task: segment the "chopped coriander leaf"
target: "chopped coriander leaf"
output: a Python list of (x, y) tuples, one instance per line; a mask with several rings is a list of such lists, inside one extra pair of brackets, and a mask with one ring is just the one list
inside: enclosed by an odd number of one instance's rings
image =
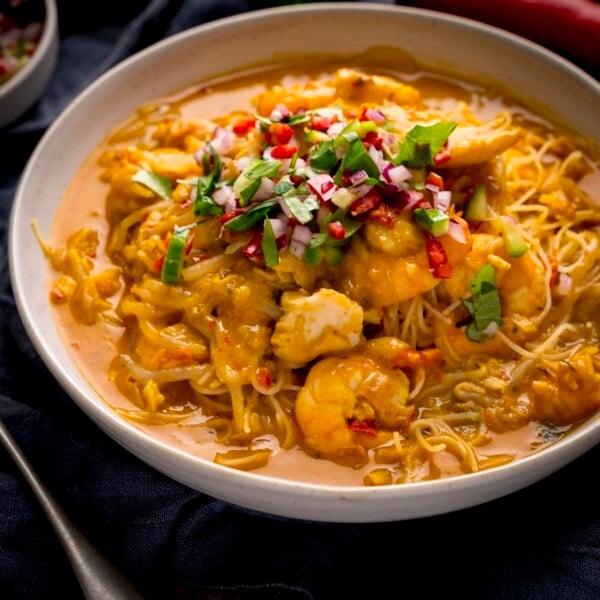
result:
[[(336, 179), (340, 179), (344, 172), (347, 170), (354, 172), (365, 170), (370, 177), (379, 180), (380, 174), (379, 168), (373, 159), (369, 154), (364, 145), (360, 139), (356, 139), (351, 142), (347, 152), (343, 155), (342, 163), (336, 175)], [(338, 181), (335, 182), (339, 185)]]
[(432, 164), (434, 157), (437, 153), (445, 144), (449, 136), (456, 127), (456, 122), (440, 122), (429, 126), (416, 125), (408, 132), (400, 146), (398, 154), (394, 158), (394, 164), (404, 164), (411, 168), (417, 168)]
[(267, 200), (258, 204), (257, 204), (242, 214), (235, 217), (224, 223), (224, 227), (233, 231), (247, 231), (264, 220), (264, 219), (279, 203), (275, 200)]
[(279, 176), (279, 173), (282, 165), (281, 161), (256, 159), (251, 162), (247, 169), (244, 170), (244, 175), (249, 179), (256, 179), (264, 177), (274, 178)]
[(470, 284), (470, 289), (472, 296), (471, 300), (462, 300), (463, 304), (467, 309), (474, 321), (467, 327), (467, 336), (473, 341), (480, 342), (489, 337), (486, 331), (490, 325), (495, 324), (499, 326), (503, 325), (503, 321), (501, 317), (501, 302), (496, 283), (494, 268), (488, 262), (478, 270)]
[(194, 216), (215, 216), (223, 214), (223, 210), (222, 207), (215, 203), (211, 197), (207, 195), (197, 195), (197, 196), (194, 202)]
[(249, 164), (238, 176), (233, 184), (234, 193), (239, 197), (241, 206), (245, 206), (249, 203), (261, 184), (263, 176), (271, 178), (279, 176), (279, 172), (282, 165), (281, 161), (254, 159)]
[(294, 126), (300, 124), (308, 122), (311, 118), (311, 115), (308, 113), (302, 113), (304, 114), (293, 115), (287, 118), (287, 122), (290, 126)]
[(170, 179), (154, 172), (140, 169), (132, 176), (131, 181), (142, 185), (156, 194), (156, 195), (165, 199), (170, 199), (172, 192), (172, 183)]
[(273, 188), (273, 194), (276, 196), (282, 196), (291, 190), (295, 188), (291, 181), (285, 179), (281, 179)]
[(309, 153), (309, 158), (310, 166), (316, 170), (329, 173), (333, 170), (339, 160), (333, 144), (333, 140), (329, 140), (318, 143), (320, 144), (312, 147)]
[(204, 172), (208, 174), (198, 178), (196, 198), (194, 202), (194, 214), (197, 216), (209, 216), (220, 215), (223, 211), (221, 207), (214, 202), (210, 196), (211, 192), (215, 189), (221, 174), (221, 161), (219, 156), (214, 147), (209, 143), (207, 145), (209, 152), (203, 155), (202, 161)]
[(302, 224), (305, 224), (311, 221), (313, 217), (312, 211), (318, 209), (319, 207), (318, 201), (315, 200), (311, 201), (311, 196), (307, 197), (307, 199), (303, 201), (297, 196), (292, 196), (283, 197), (283, 200), (288, 207), (293, 216)]
[(345, 229), (345, 239), (348, 239), (358, 231), (362, 225), (361, 223), (351, 218), (347, 213), (347, 208), (339, 208), (326, 219), (325, 220), (326, 227), (330, 222), (339, 221)]

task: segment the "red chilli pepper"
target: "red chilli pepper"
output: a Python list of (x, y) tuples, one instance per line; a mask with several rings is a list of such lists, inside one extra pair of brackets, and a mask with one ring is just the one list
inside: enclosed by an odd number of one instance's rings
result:
[(294, 133), (293, 129), (290, 125), (282, 123), (272, 123), (269, 127), (268, 131), (270, 135), (270, 140), (273, 145), (284, 145), (288, 144)]
[(334, 117), (320, 116), (318, 115), (313, 117), (311, 124), (311, 128), (319, 131), (326, 132), (332, 124), (338, 121), (337, 115), (332, 116)]
[(600, 67), (600, 4), (592, 0), (504, 0), (500, 2), (483, 2), (479, 0), (417, 0), (415, 6), (449, 13), (485, 22), (526, 37), (543, 45), (555, 48), (579, 60), (592, 67)]
[(244, 247), (243, 252), (246, 257), (254, 261), (263, 262), (264, 258), (261, 247), (262, 243), (262, 232), (257, 231), (253, 236), (246, 246)]
[(328, 231), (330, 236), (335, 239), (340, 240), (346, 238), (346, 230), (343, 224), (339, 221), (333, 221), (328, 224)]
[(435, 155), (433, 159), (434, 165), (438, 166), (442, 165), (446, 163), (450, 160), (451, 156), (450, 151), (446, 148), (441, 148)]
[(442, 177), (438, 174), (432, 171), (427, 176), (426, 180), (426, 184), (430, 184), (436, 186), (440, 191), (444, 191), (444, 181)]
[(355, 201), (350, 206), (349, 211), (352, 216), (363, 214), (377, 207), (381, 203), (382, 197), (381, 191), (377, 188), (373, 188), (363, 196)]
[(220, 220), (221, 224), (223, 224), (245, 212), (242, 208), (237, 208), (233, 210), (228, 212), (221, 215)]
[(360, 433), (364, 433), (373, 436), (377, 436), (377, 429), (371, 425), (364, 421), (354, 421), (349, 425), (349, 429), (355, 432)]
[(285, 145), (281, 145), (273, 147), (271, 151), (271, 157), (277, 159), (284, 159), (291, 158), (298, 150), (296, 146), (287, 144), (283, 144)]
[(381, 150), (383, 143), (383, 138), (376, 133), (378, 132), (372, 131), (367, 133), (363, 139), (363, 143), (367, 149), (372, 145), (378, 150)]
[(429, 237), (426, 241), (426, 249), (430, 268), (431, 268), (435, 277), (440, 278), (448, 278), (452, 277), (452, 267), (449, 262), (444, 248), (440, 241)]
[(247, 133), (251, 129), (255, 127), (256, 119), (253, 117), (242, 117), (235, 122), (232, 128), (234, 133), (237, 135), (243, 135)]

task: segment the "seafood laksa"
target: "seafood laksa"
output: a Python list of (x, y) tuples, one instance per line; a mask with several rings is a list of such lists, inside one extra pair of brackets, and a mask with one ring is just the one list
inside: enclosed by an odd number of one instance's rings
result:
[(191, 90), (142, 108), (89, 159), (67, 193), (50, 240), (39, 240), (53, 270), (50, 294), (60, 326), (84, 372), (114, 410), (146, 431), (223, 465), (293, 479), (364, 485), (398, 484), (469, 473), (498, 466), (544, 448), (596, 413), (600, 403), (600, 373), (598, 304), (600, 297), (600, 199), (597, 155), (569, 135), (518, 105), (485, 88), (423, 73), (409, 75), (335, 67), (311, 76), (269, 73)]

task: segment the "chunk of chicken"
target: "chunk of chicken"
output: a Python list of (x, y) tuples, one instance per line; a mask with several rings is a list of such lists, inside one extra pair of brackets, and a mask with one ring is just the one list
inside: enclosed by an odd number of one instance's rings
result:
[(539, 377), (534, 380), (531, 385), (531, 394), (533, 402), (533, 410), (536, 418), (543, 421), (547, 420), (557, 425), (572, 424), (593, 414), (600, 406), (600, 374), (597, 370), (598, 361), (597, 356), (598, 348), (586, 347), (570, 359), (558, 362), (544, 361)]
[(477, 125), (458, 125), (448, 139), (448, 148), (450, 155), (450, 160), (439, 166), (443, 168), (464, 167), (489, 161), (509, 148), (521, 138), (524, 132), (520, 127), (509, 125), (505, 116), (501, 114), (491, 121)]
[(276, 355), (296, 365), (304, 364), (319, 356), (351, 349), (359, 343), (363, 321), (362, 307), (342, 294), (330, 289), (321, 289), (309, 296), (301, 292), (286, 292), (282, 295), (281, 304), (284, 314), (275, 327), (271, 341)]
[(413, 87), (385, 76), (375, 75), (369, 75), (350, 69), (345, 68), (337, 71), (334, 80), (337, 97), (350, 102), (361, 103), (367, 102), (374, 103), (382, 103), (386, 101), (401, 105), (417, 105), (420, 101), (420, 93)]

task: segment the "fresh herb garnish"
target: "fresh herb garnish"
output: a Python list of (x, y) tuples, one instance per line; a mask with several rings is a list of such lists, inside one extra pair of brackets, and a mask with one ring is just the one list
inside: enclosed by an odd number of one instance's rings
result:
[(277, 242), (271, 222), (269, 218), (265, 218), (263, 228), (264, 230), (261, 244), (261, 248), (264, 258), (266, 267), (273, 268), (279, 263), (279, 258)]
[(419, 168), (433, 164), (435, 155), (445, 144), (449, 136), (456, 127), (456, 122), (440, 122), (429, 126), (416, 125), (408, 132), (400, 146), (398, 154), (393, 159), (395, 164), (404, 164), (411, 168)]
[(495, 271), (491, 264), (487, 263), (478, 270), (470, 284), (471, 300), (463, 299), (461, 300), (474, 321), (467, 326), (467, 335), (470, 340), (480, 342), (493, 336), (495, 328), (488, 329), (493, 325), (498, 326), (504, 325), (501, 316), (501, 302), (496, 282)]
[(224, 223), (224, 227), (233, 231), (246, 231), (263, 221), (266, 216), (271, 212), (274, 207), (278, 206), (278, 202), (275, 200), (266, 200), (252, 207), (245, 212), (231, 219)]
[(213, 216), (222, 214), (224, 210), (217, 204), (216, 204), (210, 195), (219, 180), (221, 173), (221, 161), (218, 153), (211, 143), (207, 143), (208, 151), (203, 156), (202, 160), (203, 170), (207, 175), (198, 178), (196, 198), (194, 202), (194, 214), (197, 216)]
[(153, 192), (158, 196), (164, 199), (170, 199), (172, 192), (172, 183), (170, 179), (157, 173), (143, 169), (140, 169), (132, 176), (131, 181), (142, 185)]

